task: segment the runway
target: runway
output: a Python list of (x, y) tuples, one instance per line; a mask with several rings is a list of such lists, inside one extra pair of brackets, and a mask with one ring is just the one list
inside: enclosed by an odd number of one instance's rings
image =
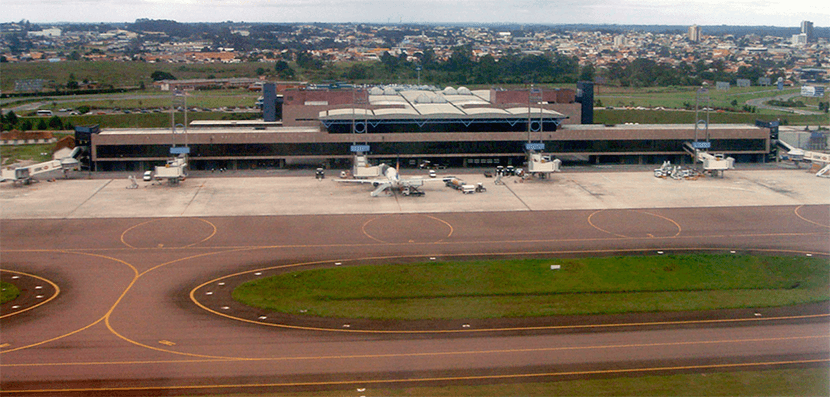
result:
[(829, 366), (828, 304), (779, 309), (747, 309), (700, 313), (537, 319), (531, 322), (469, 320), (378, 324), (349, 319), (309, 319), (243, 310), (227, 300), (231, 284), (219, 285), (224, 276), (265, 277), (269, 272), (341, 265), (516, 256), (563, 257), (594, 255), (681, 253), (695, 251), (829, 256), (830, 206), (826, 205), (505, 212), (227, 217), (1, 220), (0, 241), (3, 281), (15, 276), (28, 298), (3, 305), (0, 341), (0, 388), (3, 394), (65, 395), (154, 395), (368, 388), (430, 384), (526, 381), (698, 371), (817, 366)]

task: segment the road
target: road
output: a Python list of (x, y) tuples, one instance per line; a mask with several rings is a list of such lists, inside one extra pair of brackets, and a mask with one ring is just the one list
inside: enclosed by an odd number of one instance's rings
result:
[(806, 110), (799, 108), (780, 107), (768, 105), (765, 103), (771, 100), (779, 100), (784, 101), (802, 95), (799, 93), (790, 93), (792, 94), (776, 95), (778, 96), (751, 99), (746, 101), (747, 105), (755, 107), (759, 109), (765, 109), (800, 115), (820, 115), (825, 113), (817, 111)]
[[(14, 280), (26, 290), (16, 309), (4, 304), (0, 340), (0, 388), (3, 394), (22, 392), (34, 395), (150, 395), (374, 388), (407, 385), (542, 380), (592, 376), (618, 376), (686, 371), (827, 366), (830, 355), (827, 304), (781, 309), (733, 310), (704, 313), (551, 318), (531, 320), (468, 320), (410, 323), (382, 323), (343, 319), (311, 319), (247, 310), (231, 302), (228, 291), (241, 279), (267, 276), (273, 272), (330, 266), (456, 258), (678, 253), (683, 252), (752, 252), (828, 256), (829, 205), (780, 206), (453, 213), (408, 213), (229, 217), (66, 219), (2, 219), (0, 237), (4, 280)], [(241, 272), (233, 281), (219, 278)]]

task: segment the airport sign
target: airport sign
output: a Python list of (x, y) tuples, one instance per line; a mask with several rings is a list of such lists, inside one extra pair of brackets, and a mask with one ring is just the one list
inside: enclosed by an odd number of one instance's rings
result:
[(705, 141), (702, 141), (698, 142), (692, 142), (692, 145), (694, 149), (707, 149), (711, 148), (711, 142)]

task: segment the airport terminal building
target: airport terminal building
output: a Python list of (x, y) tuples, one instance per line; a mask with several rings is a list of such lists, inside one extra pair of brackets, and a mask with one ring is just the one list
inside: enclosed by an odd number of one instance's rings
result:
[[(565, 161), (623, 164), (654, 163), (670, 160), (674, 163), (690, 162), (687, 143), (697, 140), (710, 142), (712, 152), (728, 154), (739, 162), (763, 162), (770, 151), (770, 130), (748, 125), (712, 125), (705, 129), (691, 125), (604, 125), (582, 124), (593, 112), (593, 96), (567, 89), (547, 90), (471, 90), (463, 88), (387, 87), (353, 90), (323, 90), (301, 89), (285, 90), (278, 101), (274, 92), (265, 91), (265, 121), (192, 122), (184, 133), (181, 128), (175, 134), (169, 129), (108, 129), (89, 132), (91, 168), (100, 171), (141, 171), (162, 163), (170, 157), (171, 147), (188, 147), (191, 169), (244, 169), (284, 167), (294, 164), (326, 164), (333, 167), (348, 168), (355, 152), (362, 152), (378, 162), (399, 162), (403, 166), (427, 160), (452, 167), (510, 165), (522, 166), (527, 143)], [(269, 119), (269, 114), (282, 115), (281, 120)], [(281, 105), (281, 109), (267, 108)]]

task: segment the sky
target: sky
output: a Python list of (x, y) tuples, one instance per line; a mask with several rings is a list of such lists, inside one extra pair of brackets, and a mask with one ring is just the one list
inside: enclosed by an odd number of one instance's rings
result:
[(640, 25), (687, 25), (800, 26), (801, 21), (810, 20), (818, 27), (830, 26), (830, 4), (825, 0), (515, 0), (3, 0), (0, 9), (3, 15), (0, 22), (15, 22), (24, 19), (37, 23), (56, 22), (132, 22), (139, 18), (168, 19), (183, 22), (323, 22), (398, 23), (493, 23), (568, 24), (574, 23)]

